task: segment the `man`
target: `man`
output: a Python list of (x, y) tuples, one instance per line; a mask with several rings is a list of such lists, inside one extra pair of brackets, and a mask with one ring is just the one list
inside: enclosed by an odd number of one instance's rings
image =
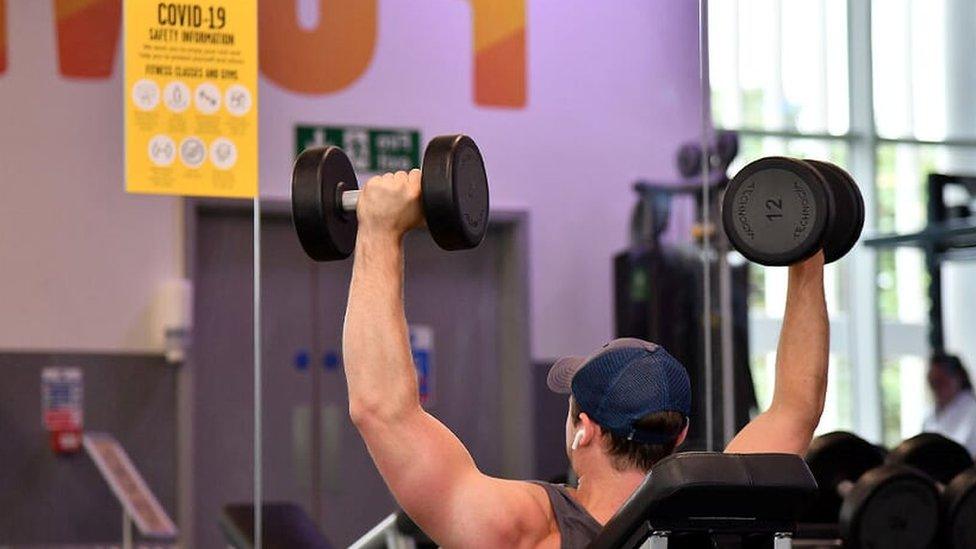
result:
[(931, 358), (927, 376), (929, 385), (935, 400), (935, 409), (931, 415), (925, 419), (923, 429), (927, 432), (939, 433), (965, 446), (971, 455), (976, 455), (976, 397), (967, 371), (958, 356), (947, 354), (937, 354)]
[[(550, 374), (551, 387), (572, 394), (566, 428), (567, 451), (580, 483), (576, 490), (546, 484), (499, 479), (482, 474), (455, 434), (421, 408), (403, 308), (403, 234), (422, 225), (419, 170), (374, 177), (364, 186), (357, 209), (359, 225), (343, 338), (343, 348), (351, 416), (383, 478), (400, 505), (433, 540), (446, 547), (579, 547), (588, 543), (642, 481), (652, 464), (678, 447), (686, 435), (689, 397), (687, 374), (677, 361), (656, 345), (632, 339), (617, 340), (588, 359), (568, 358), (556, 362)], [(747, 425), (725, 449), (730, 452), (768, 452), (805, 453), (822, 411), (827, 380), (828, 326), (823, 290), (823, 256), (819, 254), (791, 268), (785, 318), (779, 344), (774, 398), (770, 408)]]

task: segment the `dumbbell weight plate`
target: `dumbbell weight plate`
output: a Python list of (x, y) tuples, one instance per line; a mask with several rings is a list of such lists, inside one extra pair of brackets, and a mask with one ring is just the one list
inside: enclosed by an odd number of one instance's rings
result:
[(748, 164), (730, 182), (723, 200), (722, 218), (725, 231), (735, 247), (747, 258), (757, 263), (770, 266), (789, 265), (809, 257), (820, 249), (826, 227), (832, 223), (833, 197), (826, 189), (826, 182), (817, 170), (804, 161), (782, 157), (766, 157)]
[(945, 536), (951, 548), (969, 548), (976, 547), (976, 468), (970, 468), (956, 476), (947, 486), (943, 496), (945, 528)]
[(939, 529), (939, 496), (932, 479), (910, 467), (888, 464), (870, 470), (861, 477), (844, 500), (839, 515), (839, 530), (846, 547), (884, 548), (891, 547), (926, 549), (932, 546)]
[(317, 261), (341, 260), (347, 258), (353, 251), (358, 226), (355, 212), (344, 212), (341, 208), (341, 192), (359, 189), (352, 163), (340, 148), (330, 146), (306, 149), (300, 154), (293, 167), (292, 186), (292, 205), (293, 221), (301, 244), (308, 256)]
[(422, 170), (422, 200), (425, 219), (432, 236), (438, 245), (445, 250), (456, 250), (472, 248), (480, 244), (486, 233), (489, 213), (489, 199), (487, 178), (482, 156), (473, 140), (463, 135), (436, 136), (425, 149)]
[(973, 466), (973, 460), (966, 448), (953, 440), (936, 433), (923, 433), (907, 439), (891, 450), (887, 457), (886, 462), (911, 466), (923, 472), (944, 485), (949, 483), (957, 474)]
[(856, 482), (861, 476), (869, 470), (882, 465), (884, 458), (882, 450), (857, 436), (847, 432), (838, 431), (819, 436), (812, 441), (805, 458), (810, 469), (819, 486), (819, 491), (815, 501), (808, 509), (802, 521), (810, 523), (833, 523), (837, 521), (843, 498), (837, 493), (837, 487), (844, 481)]
[(833, 222), (827, 228), (824, 238), (824, 246), (825, 262), (829, 263), (841, 258), (849, 252), (860, 236), (863, 226), (865, 212), (863, 198), (854, 180), (847, 172), (833, 164), (816, 160), (804, 159), (819, 171), (829, 186), (835, 203)]
[(732, 162), (739, 152), (739, 140), (737, 132), (729, 130), (723, 130), (717, 132), (715, 136), (715, 153), (718, 157), (719, 165), (727, 166)]

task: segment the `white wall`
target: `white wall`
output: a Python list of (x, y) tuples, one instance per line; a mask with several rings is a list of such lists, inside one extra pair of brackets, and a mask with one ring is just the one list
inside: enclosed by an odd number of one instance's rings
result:
[(67, 81), (58, 72), (52, 1), (16, 0), (7, 2), (8, 70), (0, 76), (0, 349), (141, 352), (158, 349), (149, 330), (152, 304), (158, 283), (179, 273), (178, 199), (127, 195), (122, 190), (122, 85), (119, 58), (112, 79)]
[[(636, 178), (672, 178), (673, 154), (679, 143), (697, 138), (700, 125), (698, 67), (697, 3), (684, 0), (623, 0), (610, 5), (582, 0), (529, 0), (528, 5), (528, 105), (518, 110), (478, 107), (472, 101), (470, 6), (462, 0), (381, 0), (375, 56), (363, 76), (349, 87), (332, 95), (308, 96), (284, 91), (263, 77), (261, 88), (261, 182), (264, 197), (287, 198), (296, 122), (418, 127), (425, 140), (442, 133), (468, 132), (479, 142), (488, 166), (494, 208), (527, 210), (530, 214), (532, 338), (535, 357), (588, 351), (612, 336), (611, 255), (626, 245), (628, 220), (634, 200), (630, 186)], [(7, 2), (9, 69), (0, 76), (0, 296), (0, 349), (54, 349), (144, 351), (156, 348), (147, 320), (154, 293), (161, 282), (180, 273), (181, 241), (178, 199), (124, 195), (122, 177), (121, 62), (110, 80), (69, 81), (58, 75), (51, 1), (13, 0)]]

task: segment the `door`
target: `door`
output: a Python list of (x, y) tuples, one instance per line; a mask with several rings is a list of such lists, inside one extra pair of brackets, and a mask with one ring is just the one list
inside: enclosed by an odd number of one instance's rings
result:
[[(304, 257), (287, 215), (270, 213), (262, 221), (262, 446), (264, 500), (298, 502), (320, 525), (328, 540), (339, 546), (347, 545), (397, 508), (349, 418), (339, 347), (352, 261), (317, 264)], [(528, 310), (524, 300), (511, 300), (509, 285), (524, 285), (524, 279), (510, 263), (522, 255), (511, 223), (490, 229), (485, 241), (475, 250), (445, 253), (423, 231), (406, 237), (405, 299), (408, 323), (432, 333), (429, 410), (458, 435), (487, 474), (512, 474), (512, 456), (531, 464), (532, 445), (524, 444), (530, 433), (531, 407), (523, 396), (528, 390), (529, 363), (524, 329), (513, 334), (512, 325), (523, 326)], [(253, 479), (240, 473), (253, 470), (251, 391), (252, 377), (251, 212), (201, 208), (196, 230), (196, 314), (208, 320), (195, 336), (195, 500), (196, 546), (216, 546), (221, 542), (215, 520), (222, 504), (251, 500)]]

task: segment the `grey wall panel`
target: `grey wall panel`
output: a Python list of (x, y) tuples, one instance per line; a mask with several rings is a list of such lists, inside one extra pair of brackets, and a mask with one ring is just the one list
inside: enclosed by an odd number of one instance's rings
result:
[(200, 218), (195, 243), (195, 262), (194, 339), (190, 363), (194, 376), (193, 400), (194, 417), (192, 486), (194, 493), (192, 547), (222, 547), (223, 540), (217, 521), (222, 505), (234, 502), (251, 502), (253, 498), (253, 312), (251, 296), (253, 281), (252, 261), (251, 216), (249, 212), (239, 215), (208, 215)]
[(569, 467), (569, 462), (566, 452), (566, 443), (565, 424), (568, 412), (568, 396), (551, 392), (547, 385), (547, 372), (555, 359), (533, 363), (532, 367), (533, 387), (533, 397), (535, 416), (535, 474), (537, 478), (544, 480), (566, 475)]

